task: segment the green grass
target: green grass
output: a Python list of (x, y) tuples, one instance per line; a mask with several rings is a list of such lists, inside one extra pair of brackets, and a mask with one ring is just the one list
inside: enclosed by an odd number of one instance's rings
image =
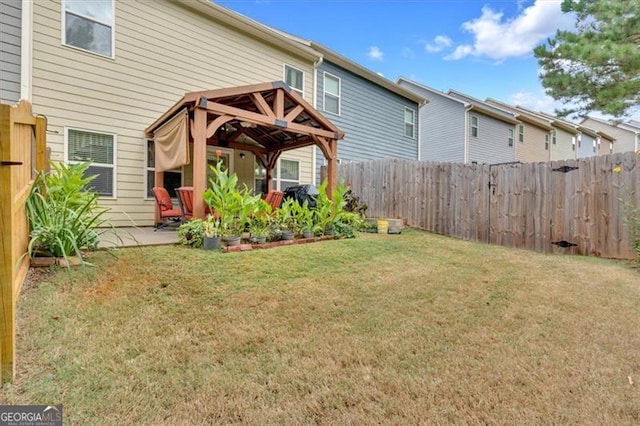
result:
[(15, 383), (4, 388), (0, 398), (10, 404), (64, 404), (65, 420), (72, 424), (209, 424), (213, 423), (290, 424), (464, 423), (469, 424), (636, 424), (640, 423), (640, 273), (629, 264), (593, 258), (552, 256), (461, 241), (416, 231), (408, 231), (399, 236), (363, 234), (354, 239), (231, 254), (215, 253), (181, 247), (154, 247), (96, 254), (94, 269), (58, 272), (24, 293), (19, 300), (18, 372)]

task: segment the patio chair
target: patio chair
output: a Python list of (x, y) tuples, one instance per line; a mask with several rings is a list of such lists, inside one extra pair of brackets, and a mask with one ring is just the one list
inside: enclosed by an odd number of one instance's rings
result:
[[(183, 214), (182, 220), (185, 221), (191, 220), (193, 217), (193, 199), (194, 201), (193, 186), (184, 186), (176, 189), (181, 210)], [(218, 216), (215, 212), (210, 209), (208, 205), (205, 205), (205, 214), (213, 214), (214, 218), (218, 218)]]
[(273, 210), (275, 210), (279, 208), (282, 202), (284, 194), (283, 192), (274, 190), (271, 190), (265, 195), (264, 200), (271, 206)]
[(176, 189), (176, 193), (177, 193), (181, 211), (182, 211), (182, 222), (192, 219), (193, 215), (193, 187), (180, 187)]
[(181, 209), (174, 209), (171, 198), (167, 190), (162, 187), (153, 187), (152, 190), (155, 199), (159, 209), (161, 223), (156, 223), (156, 230), (166, 227), (172, 222), (181, 222), (183, 215)]

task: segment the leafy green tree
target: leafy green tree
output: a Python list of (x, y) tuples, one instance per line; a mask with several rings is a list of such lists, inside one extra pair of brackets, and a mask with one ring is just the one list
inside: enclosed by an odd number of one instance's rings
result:
[(570, 103), (575, 106), (558, 111), (560, 116), (575, 115), (585, 115), (591, 111), (598, 111), (618, 117), (628, 115), (637, 109), (640, 99), (640, 0), (563, 0), (562, 11), (566, 13), (575, 13), (577, 20), (577, 31), (557, 31), (554, 38), (534, 49), (534, 54), (542, 68), (541, 80), (549, 95), (566, 104)]

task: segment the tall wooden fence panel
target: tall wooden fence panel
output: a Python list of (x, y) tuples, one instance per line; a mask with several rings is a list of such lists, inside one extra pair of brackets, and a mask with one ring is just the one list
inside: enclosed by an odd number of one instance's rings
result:
[(622, 203), (632, 203), (640, 207), (640, 156), (631, 152), (585, 159), (538, 163), (489, 165), (423, 162), (389, 159), (360, 163), (340, 164), (338, 171), (339, 176), (350, 183), (355, 195), (368, 205), (367, 216), (403, 219), (410, 226), (460, 238), (551, 253), (581, 254), (617, 258), (635, 258), (630, 229), (625, 220)]
[(0, 383), (6, 383), (13, 379), (15, 359), (15, 312), (17, 299), (29, 266), (29, 259), (25, 254), (29, 239), (29, 232), (25, 210), (25, 203), (33, 183), (34, 171), (44, 169), (46, 156), (45, 152), (46, 120), (42, 117), (33, 117), (29, 102), (22, 101), (16, 106), (0, 104), (0, 299)]

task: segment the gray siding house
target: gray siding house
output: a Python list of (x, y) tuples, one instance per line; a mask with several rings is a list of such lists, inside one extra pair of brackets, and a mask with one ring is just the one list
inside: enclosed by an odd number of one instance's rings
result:
[[(338, 153), (340, 162), (357, 162), (385, 158), (418, 159), (419, 109), (424, 100), (421, 96), (403, 88), (398, 85), (325, 47), (314, 42), (309, 42), (310, 47), (322, 54), (324, 59), (316, 68), (316, 96), (315, 107), (342, 130), (346, 137), (340, 142)], [(324, 157), (320, 151), (316, 150), (316, 162), (318, 169), (324, 164)]]
[(21, 53), (22, 45), (21, 41), (22, 23), (22, 0), (0, 0), (0, 102), (15, 104), (20, 99), (21, 91)]
[(421, 106), (419, 115), (420, 127), (419, 135), (420, 141), (420, 159), (425, 161), (498, 163), (515, 161), (515, 125), (519, 123), (512, 113), (490, 105), (482, 101), (452, 90), (446, 94), (402, 77), (397, 82), (401, 86), (427, 99), (428, 103)]

